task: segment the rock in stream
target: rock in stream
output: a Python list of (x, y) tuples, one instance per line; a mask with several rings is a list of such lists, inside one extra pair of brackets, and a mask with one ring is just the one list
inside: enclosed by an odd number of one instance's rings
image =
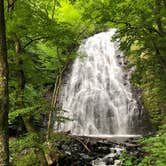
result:
[(73, 135), (73, 139), (69, 142), (64, 142), (62, 141), (58, 143), (58, 149), (64, 154), (60, 157), (59, 162), (59, 166), (121, 166), (122, 164), (121, 160), (119, 158), (123, 155), (123, 151), (125, 150), (130, 154), (138, 154), (140, 150), (140, 148), (137, 144), (137, 139), (135, 138), (111, 138), (103, 139), (105, 138), (84, 137), (78, 136), (74, 137)]

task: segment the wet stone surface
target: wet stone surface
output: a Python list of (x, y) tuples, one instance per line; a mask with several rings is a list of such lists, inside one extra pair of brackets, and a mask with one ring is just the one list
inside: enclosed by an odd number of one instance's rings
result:
[(81, 137), (76, 139), (72, 139), (72, 141), (68, 142), (67, 143), (62, 141), (58, 143), (58, 147), (59, 151), (63, 154), (60, 158), (59, 161), (59, 166), (121, 166), (122, 164), (119, 158), (122, 156), (122, 152), (125, 150), (130, 154), (135, 154), (139, 153), (140, 149), (141, 148), (137, 146), (136, 140), (132, 140), (118, 141), (116, 139), (112, 140), (107, 139), (89, 138), (81, 138)]

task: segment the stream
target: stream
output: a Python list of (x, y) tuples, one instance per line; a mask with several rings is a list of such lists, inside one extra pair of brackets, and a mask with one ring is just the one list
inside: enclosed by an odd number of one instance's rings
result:
[(63, 157), (61, 157), (59, 162), (60, 166), (122, 166), (122, 162), (119, 158), (123, 157), (123, 154), (125, 150), (129, 155), (134, 155), (139, 157), (141, 150), (137, 143), (138, 138), (140, 138), (140, 136), (128, 137), (118, 137), (114, 136), (108, 137), (101, 137), (103, 138), (96, 137), (76, 136), (71, 135), (73, 136), (72, 142), (67, 143), (63, 141), (59, 143), (58, 149), (62, 151), (64, 153)]

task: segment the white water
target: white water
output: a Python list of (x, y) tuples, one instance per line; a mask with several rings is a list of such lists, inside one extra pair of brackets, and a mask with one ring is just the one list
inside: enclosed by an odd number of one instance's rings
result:
[(93, 134), (89, 135), (85, 135), (84, 133), (84, 136), (89, 137), (93, 137), (91, 138), (95, 137), (99, 138), (97, 137), (101, 138), (105, 138), (103, 139), (108, 138), (141, 138), (142, 136), (141, 135), (137, 135), (125, 134), (121, 134), (115, 135), (117, 134), (111, 135), (112, 134), (108, 135), (101, 134), (97, 135), (91, 135)]
[(122, 68), (124, 63), (122, 59), (123, 55), (119, 50), (117, 42), (111, 42), (111, 38), (115, 32), (115, 30), (110, 30), (112, 31), (100, 33), (93, 36), (84, 41), (79, 50), (80, 53), (86, 55), (84, 58), (77, 58), (72, 66), (72, 70), (67, 81), (62, 88), (60, 96), (60, 102), (62, 105), (62, 109), (66, 111), (62, 114), (66, 117), (69, 117), (73, 121), (68, 121), (59, 125), (58, 124), (59, 130), (65, 131), (69, 131), (73, 134), (86, 135), (124, 135), (131, 134), (130, 130), (136, 122), (133, 121), (133, 117), (137, 114), (138, 116), (138, 108), (136, 100), (132, 96), (131, 87), (128, 80), (129, 75), (124, 72)]

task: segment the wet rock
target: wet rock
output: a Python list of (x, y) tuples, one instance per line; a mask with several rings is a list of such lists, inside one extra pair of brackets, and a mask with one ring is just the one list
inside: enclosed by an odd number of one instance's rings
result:
[(82, 153), (79, 154), (81, 158), (87, 160), (85, 161), (90, 161), (94, 158), (89, 156), (89, 155)]
[(116, 153), (116, 149), (114, 148), (110, 148), (110, 152), (112, 153)]
[(115, 166), (121, 166), (121, 161), (119, 160), (115, 160), (114, 163)]
[(71, 155), (71, 152), (67, 151), (65, 151), (65, 154), (70, 155)]
[(108, 165), (113, 165), (114, 163), (114, 159), (112, 158), (106, 158), (108, 159), (104, 160), (105, 164)]
[(128, 83), (124, 83), (124, 86), (128, 85), (126, 84)]
[(109, 147), (98, 147), (98, 150), (96, 150), (100, 153), (108, 154), (110, 151)]
[(92, 166), (105, 166), (105, 162), (103, 162), (101, 158), (99, 158), (93, 161), (92, 162)]
[[(123, 154), (122, 151), (126, 149), (129, 155), (130, 154), (139, 155), (139, 147), (137, 146), (137, 142), (133, 139), (128, 139), (124, 141), (120, 140), (118, 143), (116, 138), (115, 141), (107, 139), (92, 138), (80, 137), (79, 136), (80, 141), (74, 139), (67, 143), (62, 141), (64, 143), (59, 143), (60, 145), (59, 149), (63, 155), (60, 157), (59, 162), (59, 166), (110, 166), (121, 166), (122, 164), (118, 157), (122, 156), (123, 158)], [(86, 144), (89, 149), (89, 152), (86, 147), (85, 149)], [(82, 144), (84, 141), (85, 145)]]
[(115, 57), (120, 58), (121, 58), (121, 54), (120, 56), (119, 54)]
[(106, 164), (107, 165), (113, 165), (114, 163), (115, 158), (116, 154), (112, 154), (112, 153), (108, 155), (103, 158), (103, 160)]
[(108, 155), (104, 157), (104, 159), (111, 158), (115, 158), (116, 154), (117, 153), (112, 153), (108, 154)]

